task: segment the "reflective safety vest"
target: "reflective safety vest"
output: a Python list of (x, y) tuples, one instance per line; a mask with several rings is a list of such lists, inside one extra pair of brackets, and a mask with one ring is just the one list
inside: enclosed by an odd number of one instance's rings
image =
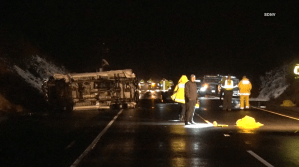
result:
[(147, 83), (151, 84), (153, 82), (150, 78), (147, 82)]
[(168, 90), (170, 87), (171, 86), (168, 80), (161, 80), (160, 83), (162, 92), (163, 91), (168, 91)]
[(145, 83), (143, 79), (141, 79), (138, 85), (139, 86), (139, 90), (140, 89), (145, 86)]
[(144, 82), (143, 78), (141, 81), (140, 79), (139, 85), (142, 85), (143, 86), (145, 82)]
[(226, 90), (233, 90), (234, 86), (233, 85), (233, 81), (230, 79), (226, 79), (228, 80), (225, 80), (224, 86), (221, 87), (224, 88)]
[(239, 95), (250, 95), (250, 92), (252, 88), (252, 86), (250, 82), (247, 78), (243, 78), (239, 83), (238, 85), (239, 89)]
[(188, 80), (186, 76), (187, 75), (182, 75), (180, 79), (178, 84), (176, 86), (174, 90), (174, 94), (171, 97), (171, 99), (175, 101), (176, 102), (181, 103), (185, 103), (185, 83), (189, 81)]
[(153, 81), (150, 79), (147, 81), (148, 85), (148, 90), (151, 90), (152, 89), (152, 85)]

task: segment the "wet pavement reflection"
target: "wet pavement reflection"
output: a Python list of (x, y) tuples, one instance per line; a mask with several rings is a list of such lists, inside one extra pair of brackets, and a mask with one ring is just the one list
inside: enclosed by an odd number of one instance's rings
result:
[[(245, 133), (241, 133), (236, 125), (236, 121), (252, 111), (247, 111), (244, 112), (235, 110), (231, 112), (224, 112), (217, 107), (218, 103), (208, 101), (199, 109), (197, 109), (194, 118), (196, 125), (186, 125), (178, 120), (179, 109), (177, 103), (163, 103), (158, 99), (141, 100), (136, 109), (132, 109), (124, 110), (120, 117), (109, 130), (93, 151), (92, 155), (87, 157), (82, 163), (82, 166), (263, 166), (263, 164), (250, 155), (246, 150), (254, 148), (258, 145), (259, 132), (250, 138), (244, 138)], [(216, 119), (220, 123), (229, 125), (224, 127), (215, 126), (210, 122)]]
[[(240, 166), (267, 166), (299, 166), (299, 154), (298, 150), (299, 134), (299, 121), (295, 119), (296, 114), (286, 117), (289, 113), (279, 110), (272, 110), (268, 112), (254, 108), (243, 110), (234, 109), (230, 112), (220, 109), (221, 101), (214, 99), (201, 99), (201, 107), (195, 110), (194, 120), (196, 125), (186, 125), (179, 120), (179, 105), (170, 101), (163, 102), (159, 99), (142, 99), (136, 108), (126, 109), (99, 110), (87, 111), (76, 111), (71, 113), (55, 112), (26, 114), (7, 119), (0, 124), (1, 139), (0, 148), (0, 166), (42, 166), (70, 166), (77, 160), (80, 155), (85, 154), (77, 166), (127, 166), (131, 167), (150, 166), (201, 166), (205, 167)], [(99, 139), (86, 154), (84, 152), (96, 138)], [(272, 114), (277, 111), (281, 114)]]

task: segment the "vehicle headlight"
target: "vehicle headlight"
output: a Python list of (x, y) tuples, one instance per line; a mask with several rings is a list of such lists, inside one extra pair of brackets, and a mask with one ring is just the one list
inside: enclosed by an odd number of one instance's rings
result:
[(202, 87), (201, 86), (200, 91), (206, 91), (207, 88), (206, 87)]
[(208, 84), (204, 84), (204, 86), (203, 87), (207, 89), (208, 88)]

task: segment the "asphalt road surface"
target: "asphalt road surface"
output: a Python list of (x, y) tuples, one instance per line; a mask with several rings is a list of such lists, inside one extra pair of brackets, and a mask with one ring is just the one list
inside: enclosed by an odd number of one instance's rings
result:
[[(141, 100), (135, 109), (127, 109), (76, 111), (70, 113), (54, 111), (42, 111), (38, 113), (23, 113), (10, 116), (0, 117), (0, 166), (53, 166), (57, 167), (72, 166), (84, 167), (101, 166), (151, 166), (201, 166), (205, 167), (224, 166), (237, 167), (282, 166), (299, 166), (299, 112), (281, 109), (276, 107), (268, 108), (258, 108), (253, 106), (247, 110), (241, 111), (237, 109), (230, 111), (222, 111), (220, 107), (222, 102), (218, 99), (203, 99), (201, 101), (201, 107), (195, 111), (194, 119), (197, 124), (185, 126), (183, 122), (178, 121), (179, 110), (177, 103), (163, 103), (159, 100), (147, 99)], [(246, 130), (237, 128), (236, 121), (247, 116), (254, 118), (256, 122), (263, 124), (260, 128)], [(215, 120), (218, 126), (212, 125)]]

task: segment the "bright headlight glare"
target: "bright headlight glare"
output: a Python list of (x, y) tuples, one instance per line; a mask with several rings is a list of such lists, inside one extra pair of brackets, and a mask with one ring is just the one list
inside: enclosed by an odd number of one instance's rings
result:
[(206, 91), (207, 88), (206, 87), (202, 87), (201, 86), (200, 91)]
[(204, 86), (207, 90), (208, 87), (208, 84), (204, 84)]

